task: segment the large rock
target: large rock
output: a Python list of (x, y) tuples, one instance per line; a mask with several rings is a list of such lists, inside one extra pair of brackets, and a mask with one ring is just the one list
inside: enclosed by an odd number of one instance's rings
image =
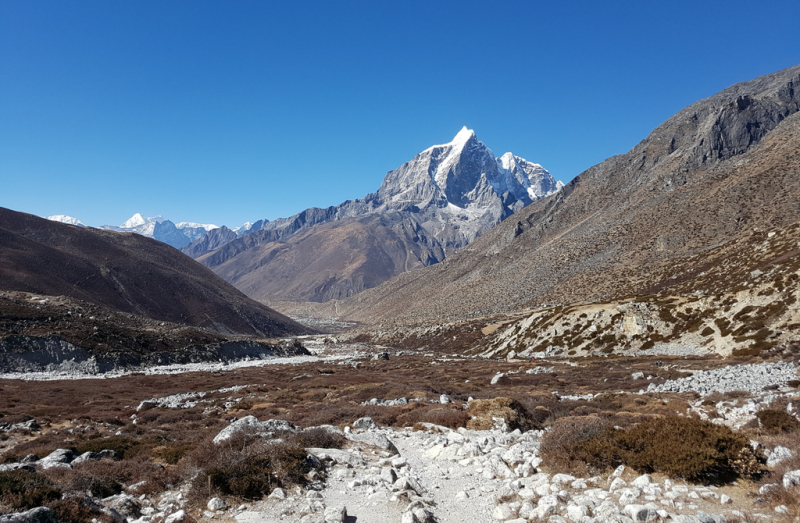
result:
[(350, 453), (344, 450), (336, 449), (306, 448), (307, 451), (323, 461), (331, 461), (337, 464), (353, 467), (366, 467), (366, 462), (362, 457)]
[(228, 440), (236, 434), (242, 432), (246, 432), (256, 434), (263, 437), (273, 437), (277, 432), (284, 431), (296, 431), (297, 427), (287, 421), (271, 419), (263, 422), (259, 421), (255, 416), (250, 415), (235, 421), (218, 433), (213, 442), (217, 444)]
[(141, 504), (138, 499), (128, 494), (122, 493), (102, 499), (102, 505), (107, 508), (113, 510), (125, 519), (132, 520), (139, 518), (141, 515)]
[(70, 464), (74, 458), (74, 453), (68, 449), (56, 449), (47, 456), (38, 462), (37, 465), (43, 469), (60, 468), (71, 468)]
[(396, 454), (400, 454), (397, 448), (389, 438), (382, 434), (374, 432), (365, 432), (363, 433), (351, 433), (347, 436), (350, 440), (375, 446), (393, 453)]
[(352, 423), (352, 427), (356, 429), (372, 429), (377, 428), (377, 425), (372, 418), (368, 417), (363, 417), (356, 420)]

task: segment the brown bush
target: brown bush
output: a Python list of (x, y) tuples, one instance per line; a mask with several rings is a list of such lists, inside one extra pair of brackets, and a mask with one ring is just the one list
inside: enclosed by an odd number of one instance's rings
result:
[(346, 445), (347, 441), (346, 437), (336, 432), (320, 427), (311, 427), (300, 432), (293, 436), (292, 441), (305, 448), (313, 447), (314, 448), (324, 448), (341, 449)]
[(178, 463), (190, 450), (194, 448), (195, 445), (183, 443), (171, 443), (160, 450), (159, 454), (166, 464), (174, 465)]
[(245, 499), (258, 499), (270, 493), (273, 488), (305, 483), (304, 474), (309, 471), (306, 451), (303, 447), (294, 443), (277, 440), (264, 442), (259, 438), (245, 435), (232, 438), (228, 441), (218, 445), (208, 443), (190, 454), (191, 462), (201, 470), (193, 482), (192, 493), (193, 498), (202, 498), (214, 495), (223, 495), (234, 496)]
[(752, 451), (747, 437), (728, 428), (698, 419), (671, 416), (647, 419), (626, 430), (615, 430), (597, 417), (560, 419), (542, 440), (543, 463), (554, 468), (580, 469), (582, 462), (589, 471), (603, 471), (623, 463), (642, 472), (658, 472), (692, 481), (717, 483), (728, 482), (740, 476), (755, 477), (763, 471), (764, 457)]
[(25, 510), (41, 506), (51, 501), (61, 499), (61, 491), (47, 478), (40, 474), (24, 470), (16, 470), (0, 473), (0, 504), (15, 510)]
[(768, 433), (773, 434), (793, 432), (800, 429), (800, 422), (793, 416), (784, 410), (774, 409), (766, 409), (758, 412), (756, 414), (762, 428)]
[(112, 523), (115, 521), (110, 516), (103, 514), (100, 510), (85, 503), (83, 499), (77, 498), (68, 498), (51, 501), (46, 506), (51, 509), (59, 523), (83, 523), (91, 521), (96, 521), (99, 523)]
[(413, 408), (404, 410), (406, 411), (398, 417), (397, 422), (400, 426), (413, 426), (418, 423), (431, 423), (447, 427), (453, 429), (466, 426), (470, 418), (469, 414), (460, 408), (440, 407), (427, 408), (418, 402)]
[(541, 443), (541, 451), (544, 464), (548, 469), (580, 474), (600, 472), (619, 461), (612, 456), (604, 462), (598, 460), (594, 450), (589, 448), (598, 437), (608, 432), (612, 427), (608, 421), (596, 416), (576, 416), (562, 418), (555, 421), (550, 431), (545, 434)]
[(503, 397), (499, 397), (493, 399), (475, 400), (470, 403), (467, 412), (472, 418), (467, 423), (467, 428), (471, 430), (487, 430), (492, 428), (495, 422), (493, 418), (500, 418), (505, 422), (510, 430), (514, 430), (518, 428), (523, 431), (528, 430), (531, 425), (529, 413), (525, 407), (519, 402), (511, 398)]

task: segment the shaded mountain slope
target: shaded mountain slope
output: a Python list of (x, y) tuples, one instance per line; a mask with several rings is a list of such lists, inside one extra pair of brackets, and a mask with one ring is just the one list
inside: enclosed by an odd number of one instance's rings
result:
[[(648, 292), (659, 280), (659, 274), (678, 260), (751, 233), (754, 228), (781, 227), (797, 221), (800, 197), (800, 65), (755, 80), (738, 84), (677, 113), (628, 153), (611, 158), (587, 170), (555, 195), (536, 201), (437, 266), (403, 274), (378, 287), (336, 304), (339, 316), (371, 323), (390, 321), (408, 323), (466, 318), (551, 304), (599, 300), (618, 295)], [(333, 311), (318, 309), (318, 313), (329, 315)]]
[(307, 296), (310, 301), (324, 301), (344, 298), (375, 286), (402, 272), (430, 265), (444, 258), (443, 247), (434, 239), (427, 238), (424, 231), (417, 222), (406, 218), (381, 215), (326, 223), (299, 232), (285, 241), (276, 241), (254, 246), (217, 268), (216, 272), (226, 280), (236, 282), (237, 288), (256, 300), (289, 300), (296, 296)]
[(248, 298), (208, 270), (166, 244), (132, 233), (120, 233), (77, 227), (50, 221), (31, 215), (0, 208), (0, 290), (18, 291), (76, 298), (117, 311), (140, 315), (148, 318), (213, 329), (221, 333), (263, 336), (280, 336), (304, 333), (307, 329), (271, 309)]

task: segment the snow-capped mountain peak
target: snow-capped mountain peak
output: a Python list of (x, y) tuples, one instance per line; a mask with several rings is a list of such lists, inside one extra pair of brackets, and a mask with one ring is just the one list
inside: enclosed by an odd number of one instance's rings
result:
[(141, 213), (135, 213), (132, 217), (125, 221), (119, 228), (126, 229), (133, 229), (149, 224), (162, 223), (167, 221), (163, 216), (159, 215), (145, 218)]
[(465, 144), (471, 139), (476, 137), (474, 130), (468, 129), (465, 125), (456, 135), (450, 144), (454, 145), (459, 144)]
[(124, 229), (132, 229), (146, 224), (147, 222), (143, 215), (139, 213), (135, 213), (132, 217), (125, 221), (120, 227)]
[[(531, 163), (508, 152), (498, 159), (487, 146), (478, 140), (473, 130), (463, 127), (450, 142), (428, 148), (398, 169), (388, 173), (377, 195), (384, 204), (423, 207), (430, 205), (447, 209), (451, 204), (455, 208), (477, 210), (482, 209), (497, 214), (495, 202), (501, 200), (512, 212), (533, 201), (558, 190), (557, 182), (540, 164)], [(500, 219), (500, 214), (492, 219)]]
[(66, 215), (52, 215), (45, 218), (49, 220), (68, 224), (83, 227), (86, 225), (76, 218)]

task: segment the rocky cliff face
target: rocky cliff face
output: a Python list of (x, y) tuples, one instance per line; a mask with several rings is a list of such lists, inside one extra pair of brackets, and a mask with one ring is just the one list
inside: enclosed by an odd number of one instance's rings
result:
[(218, 231), (182, 249), (252, 297), (263, 300), (320, 301), (347, 298), (405, 271), (438, 263), (532, 201), (559, 190), (562, 186), (543, 167), (508, 153), (499, 158), (470, 131), (464, 127), (450, 143), (431, 147), (387, 175), (376, 193), (324, 209), (310, 208), (290, 218), (264, 223), (260, 230), (235, 239)]

